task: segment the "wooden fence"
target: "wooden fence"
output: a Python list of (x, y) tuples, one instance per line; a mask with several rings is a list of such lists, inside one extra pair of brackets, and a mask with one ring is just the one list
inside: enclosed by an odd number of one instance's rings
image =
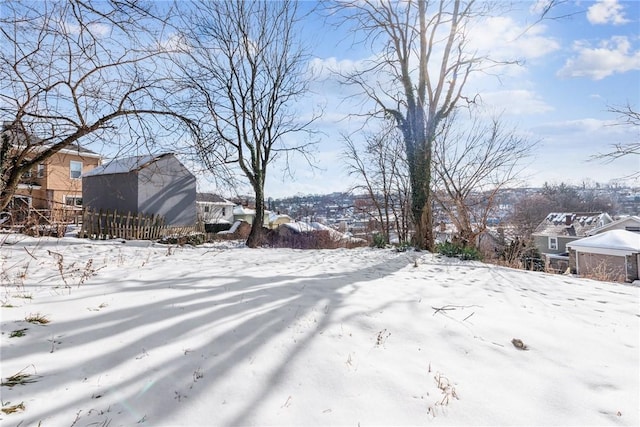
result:
[(164, 217), (157, 215), (146, 215), (138, 213), (121, 213), (101, 210), (97, 212), (93, 211), (85, 210), (82, 217), (82, 227), (77, 236), (82, 238), (101, 239), (120, 238), (130, 240), (155, 240), (170, 236), (185, 236), (192, 233), (201, 231), (199, 226), (174, 226), (166, 225)]

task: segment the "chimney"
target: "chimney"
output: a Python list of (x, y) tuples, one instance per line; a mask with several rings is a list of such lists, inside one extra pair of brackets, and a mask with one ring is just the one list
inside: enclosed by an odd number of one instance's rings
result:
[(573, 214), (566, 214), (565, 217), (565, 223), (568, 227), (569, 226), (572, 224), (572, 220)]

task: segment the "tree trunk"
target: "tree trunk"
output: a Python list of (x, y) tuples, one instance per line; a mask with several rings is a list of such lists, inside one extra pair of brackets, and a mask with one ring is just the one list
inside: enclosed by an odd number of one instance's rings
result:
[(259, 184), (255, 190), (255, 217), (246, 244), (250, 248), (255, 248), (260, 246), (263, 242), (264, 211), (264, 188)]
[[(432, 143), (424, 128), (425, 123), (423, 117), (416, 117), (416, 120), (407, 120), (408, 126), (403, 128), (403, 133), (407, 150), (411, 188), (412, 192), (411, 211), (414, 222), (415, 230), (413, 238), (413, 243), (417, 248), (432, 251), (434, 247), (433, 220), (431, 197), (431, 177)], [(417, 116), (423, 114), (421, 109), (416, 108), (413, 114)]]

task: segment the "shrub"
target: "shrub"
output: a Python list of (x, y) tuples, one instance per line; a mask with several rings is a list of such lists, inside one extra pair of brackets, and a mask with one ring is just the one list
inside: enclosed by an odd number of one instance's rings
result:
[(387, 241), (383, 233), (375, 233), (377, 234), (373, 234), (371, 246), (374, 247), (379, 248), (381, 249), (386, 247), (387, 243)]
[(267, 236), (267, 244), (272, 247), (281, 248), (304, 249), (333, 249), (343, 246), (339, 240), (333, 239), (329, 232), (325, 230), (309, 232), (295, 233), (281, 233), (276, 230), (272, 230)]
[(448, 257), (456, 257), (462, 260), (478, 260), (482, 259), (481, 253), (477, 248), (468, 246), (464, 246), (460, 244), (456, 243), (448, 242), (444, 242), (436, 245), (436, 251), (441, 254)]
[(186, 244), (194, 246), (197, 246), (205, 243), (206, 237), (204, 233), (193, 233), (188, 235), (182, 236), (169, 236), (165, 237), (158, 242), (164, 244), (177, 244), (181, 246)]

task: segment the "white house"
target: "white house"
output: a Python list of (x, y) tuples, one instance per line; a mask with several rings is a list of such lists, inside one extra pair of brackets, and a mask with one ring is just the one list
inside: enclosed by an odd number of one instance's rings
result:
[(234, 203), (227, 200), (218, 195), (210, 193), (198, 193), (196, 196), (196, 204), (198, 217), (205, 225), (210, 224), (231, 225), (234, 220)]

